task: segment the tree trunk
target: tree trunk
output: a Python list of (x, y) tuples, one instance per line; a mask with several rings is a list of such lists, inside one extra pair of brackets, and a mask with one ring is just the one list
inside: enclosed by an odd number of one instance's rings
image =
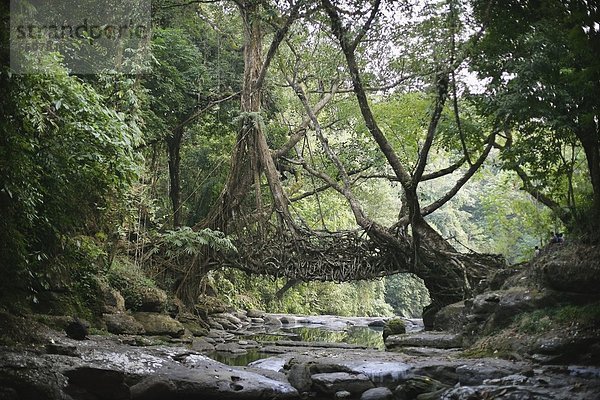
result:
[(589, 221), (590, 226), (587, 227), (592, 236), (591, 239), (595, 241), (600, 240), (600, 150), (600, 146), (598, 129), (596, 124), (591, 117), (589, 121), (584, 122), (584, 126), (577, 131), (577, 135), (581, 143), (585, 153), (593, 191), (593, 196), (591, 208), (591, 215), (583, 216), (582, 221)]
[[(244, 34), (244, 77), (240, 101), (241, 118), (239, 131), (232, 157), (231, 169), (225, 186), (221, 193), (217, 203), (205, 220), (195, 226), (195, 229), (209, 228), (229, 233), (238, 228), (231, 223), (244, 225), (255, 222), (246, 219), (249, 214), (243, 208), (244, 202), (254, 186), (258, 206), (262, 207), (260, 186), (262, 173), (265, 174), (272, 196), (275, 211), (283, 225), (294, 232), (294, 225), (288, 209), (288, 200), (280, 182), (271, 151), (268, 146), (263, 127), (263, 122), (260, 115), (262, 102), (262, 89), (266, 67), (280, 41), (274, 41), (267, 55), (267, 63), (263, 62), (262, 52), (263, 48), (260, 14), (260, 2), (250, 0), (245, 2), (239, 1), (238, 5), (243, 24)], [(206, 251), (205, 259), (198, 259), (189, 278), (180, 283), (186, 288), (186, 298), (182, 300), (187, 304), (193, 304), (198, 291), (198, 283), (209, 267), (207, 265), (211, 257), (210, 250)], [(277, 37), (284, 35), (298, 10), (297, 4), (286, 25), (278, 32)], [(265, 211), (258, 209), (259, 216)]]

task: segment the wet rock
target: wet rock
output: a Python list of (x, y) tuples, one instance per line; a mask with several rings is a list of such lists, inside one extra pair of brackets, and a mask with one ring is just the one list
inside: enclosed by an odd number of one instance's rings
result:
[(138, 312), (133, 314), (133, 317), (141, 324), (148, 335), (165, 335), (173, 337), (179, 337), (183, 336), (185, 329), (183, 325), (178, 321), (165, 314), (152, 313), (146, 312)]
[(354, 394), (359, 394), (375, 386), (373, 384), (366, 375), (343, 372), (334, 372), (332, 373), (322, 373), (312, 374), (311, 379), (313, 384), (312, 389), (318, 392), (328, 394), (332, 394), (344, 390)]
[(530, 387), (516, 386), (491, 386), (484, 385), (473, 387), (459, 387), (447, 390), (443, 394), (440, 398), (442, 400), (462, 400), (485, 399), (510, 400), (527, 400), (550, 399), (556, 398), (551, 390)]
[(462, 345), (462, 335), (442, 332), (419, 332), (417, 333), (413, 333), (398, 335), (393, 335), (386, 338), (385, 343), (386, 349), (391, 350), (401, 347), (429, 347), (443, 349), (460, 348)]
[(113, 370), (85, 366), (65, 371), (64, 374), (68, 379), (69, 384), (66, 389), (67, 393), (77, 399), (84, 399), (89, 398), (103, 400), (128, 400), (130, 397), (129, 387), (124, 383), (124, 376), (122, 372)]
[(501, 386), (512, 385), (512, 386), (525, 384), (529, 381), (529, 377), (521, 374), (515, 374), (511, 375), (496, 379), (485, 379), (482, 384), (489, 385), (496, 385)]
[(411, 365), (400, 362), (391, 362), (371, 360), (362, 360), (358, 361), (344, 361), (340, 362), (340, 366), (348, 370), (349, 372), (362, 374), (367, 376), (372, 382), (378, 386), (394, 387), (401, 381), (406, 380), (412, 367)]
[(351, 398), (352, 395), (353, 394), (347, 391), (338, 391), (340, 392), (336, 392), (334, 396), (335, 399), (346, 399)]
[(106, 326), (108, 332), (116, 334), (126, 334), (133, 335), (144, 334), (145, 332), (144, 328), (141, 323), (137, 321), (134, 317), (128, 314), (122, 313), (117, 313), (113, 314), (103, 314), (103, 320)]
[(375, 388), (369, 389), (362, 393), (360, 400), (393, 400), (393, 394), (391, 390), (385, 387), (379, 387)]
[(15, 400), (22, 400), (26, 399), (37, 400), (72, 400), (62, 391), (67, 383), (67, 379), (63, 376), (56, 373), (56, 368), (55, 363), (47, 358), (56, 356), (50, 356), (40, 358), (37, 354), (25, 351), (17, 353), (4, 353), (0, 354), (0, 399)]

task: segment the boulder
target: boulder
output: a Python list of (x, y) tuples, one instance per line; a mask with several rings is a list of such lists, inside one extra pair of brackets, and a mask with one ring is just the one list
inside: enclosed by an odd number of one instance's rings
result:
[(200, 318), (190, 313), (180, 313), (177, 319), (183, 324), (186, 329), (190, 331), (192, 335), (197, 336), (203, 336), (207, 335), (210, 327), (211, 326)]
[(119, 291), (111, 287), (105, 282), (99, 279), (99, 288), (102, 295), (102, 313), (110, 313), (125, 312), (125, 300)]
[(174, 382), (171, 381), (162, 377), (149, 377), (134, 385), (130, 388), (131, 398), (133, 400), (160, 400), (168, 398), (178, 391)]
[(137, 321), (134, 317), (128, 314), (120, 312), (122, 313), (107, 314), (103, 314), (103, 320), (106, 326), (107, 331), (114, 334), (128, 334), (133, 335), (144, 334), (145, 332), (144, 328), (141, 323)]
[[(436, 380), (426, 376), (416, 376), (409, 379), (394, 390), (394, 394), (395, 398), (400, 400), (419, 399), (424, 399), (425, 394), (431, 393), (436, 395), (440, 392), (450, 387)], [(431, 397), (437, 399), (438, 397)]]
[(270, 326), (273, 327), (278, 327), (282, 326), (282, 323), (279, 318), (269, 315), (265, 315), (263, 318), (265, 324)]
[(402, 334), (406, 333), (406, 325), (404, 320), (400, 318), (393, 318), (384, 323), (383, 336), (384, 340), (391, 335), (395, 335)]
[(263, 311), (254, 309), (250, 309), (249, 311), (248, 309), (246, 314), (248, 318), (262, 318), (267, 314)]
[(166, 293), (162, 290), (158, 288), (154, 287), (145, 287), (141, 292), (140, 304), (138, 308), (139, 311), (152, 312), (162, 312), (166, 310), (167, 306), (167, 302), (168, 298)]
[(303, 363), (293, 363), (289, 369), (287, 376), (290, 383), (293, 387), (297, 389), (299, 393), (306, 393), (310, 391), (312, 386), (311, 374), (310, 369), (310, 365)]
[(375, 386), (373, 384), (366, 375), (344, 372), (333, 372), (331, 373), (321, 373), (313, 374), (311, 378), (313, 385), (312, 387), (315, 391), (326, 394), (334, 394), (342, 390), (347, 391), (353, 394), (359, 394)]
[(387, 324), (386, 323), (383, 319), (378, 319), (370, 322), (368, 324), (369, 327), (383, 327)]
[(433, 325), (434, 331), (443, 331), (455, 333), (460, 333), (462, 330), (466, 322), (466, 312), (467, 308), (464, 300), (444, 307), (435, 315)]
[(148, 335), (165, 335), (173, 337), (179, 337), (183, 336), (185, 329), (183, 325), (178, 321), (165, 314), (152, 313), (148, 312), (138, 312), (133, 314), (133, 317), (141, 324)]
[(208, 340), (205, 338), (202, 337), (198, 338), (194, 338), (192, 344), (192, 350), (199, 352), (211, 352), (215, 350), (215, 346)]
[(218, 313), (210, 316), (209, 320), (211, 319), (216, 322), (226, 330), (234, 331), (242, 328), (243, 324), (241, 320), (233, 315), (229, 313)]
[[(598, 295), (598, 287), (600, 287), (600, 258), (594, 258), (589, 254), (582, 254), (567, 260), (559, 259), (554, 259), (549, 261), (542, 266), (540, 271), (543, 283), (550, 288), (559, 291)], [(596, 257), (600, 257), (600, 252), (596, 251)]]
[(82, 366), (63, 372), (68, 379), (68, 385), (66, 390), (73, 398), (125, 400), (130, 400), (130, 389), (125, 383), (125, 378), (123, 373), (119, 371), (88, 366)]
[(87, 339), (90, 324), (87, 322), (76, 317), (71, 320), (65, 328), (65, 332), (68, 337), (72, 339), (79, 340), (83, 340)]

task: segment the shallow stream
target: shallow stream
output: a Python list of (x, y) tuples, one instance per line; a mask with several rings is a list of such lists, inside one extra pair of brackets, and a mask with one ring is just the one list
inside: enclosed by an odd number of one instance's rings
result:
[[(376, 350), (384, 350), (383, 326), (368, 326), (375, 318), (361, 318), (357, 317), (349, 318), (334, 316), (319, 316), (317, 317), (295, 317), (294, 322), (284, 323), (281, 327), (261, 329), (250, 334), (240, 335), (239, 340), (255, 341), (264, 346), (279, 341), (313, 342), (354, 345)], [(257, 349), (248, 349), (246, 353), (239, 354), (224, 352), (214, 352), (208, 355), (215, 360), (231, 366), (245, 366), (254, 361), (273, 356)], [(422, 329), (422, 322), (418, 320), (407, 320), (407, 331), (417, 331)]]

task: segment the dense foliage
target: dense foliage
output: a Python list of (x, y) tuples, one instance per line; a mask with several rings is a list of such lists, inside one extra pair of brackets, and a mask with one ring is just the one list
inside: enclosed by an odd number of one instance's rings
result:
[[(0, 127), (0, 264), (3, 276), (0, 291), (6, 303), (18, 298), (31, 305), (45, 300), (44, 293), (69, 290), (90, 308), (99, 283), (107, 281), (127, 293), (129, 287), (161, 287), (181, 297), (198, 294), (181, 283), (186, 280), (236, 307), (263, 308), (275, 312), (418, 316), (431, 299), (422, 281), (410, 274), (350, 283), (304, 283), (251, 275), (217, 264), (215, 254), (235, 254), (239, 238), (258, 238), (269, 230), (315, 229), (323, 233), (376, 226), (392, 227), (389, 232), (409, 232), (416, 240), (427, 237), (415, 227), (432, 227), (442, 240), (463, 252), (502, 253), (511, 263), (530, 260), (534, 246), (547, 244), (549, 231), (564, 231), (594, 240), (600, 213), (600, 136), (598, 132), (598, 11), (585, 2), (549, 0), (538, 3), (470, 1), (394, 2), (364, 1), (335, 4), (331, 2), (187, 2), (154, 0), (151, 73), (136, 75), (105, 73), (82, 76), (70, 74), (58, 53), (51, 53), (38, 67), (40, 74), (17, 75), (9, 68), (9, 29), (2, 29)], [(261, 222), (240, 228), (239, 214)], [(2, 5), (2, 24), (8, 28), (10, 13)]]

